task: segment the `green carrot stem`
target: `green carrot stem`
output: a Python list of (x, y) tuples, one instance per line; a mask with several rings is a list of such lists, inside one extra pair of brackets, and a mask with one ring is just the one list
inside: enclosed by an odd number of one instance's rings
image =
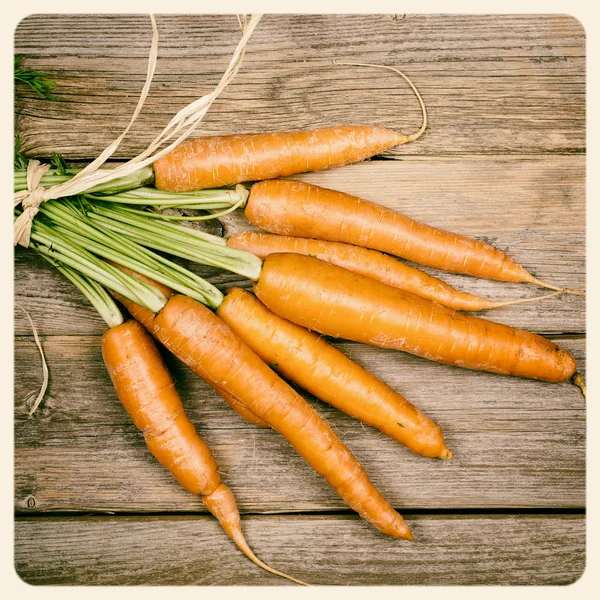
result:
[(234, 189), (209, 189), (196, 192), (177, 193), (173, 192), (165, 192), (152, 187), (141, 187), (134, 190), (119, 192), (117, 198), (109, 197), (99, 194), (86, 192), (86, 198), (93, 200), (117, 201), (121, 204), (151, 206), (159, 206), (163, 208), (176, 207), (190, 207), (201, 209), (214, 209), (227, 208), (245, 202), (249, 193), (243, 186), (239, 185)]
[[(234, 211), (244, 203), (245, 199), (240, 199), (237, 203), (219, 212), (206, 215), (196, 215), (192, 216), (186, 215), (175, 215), (163, 213), (159, 213), (152, 211), (145, 211), (144, 216), (152, 218), (157, 218), (169, 221), (175, 221), (196, 222), (217, 219)], [(200, 205), (189, 205), (180, 208), (203, 210), (209, 210), (209, 207)], [(167, 206), (156, 206), (157, 210), (161, 210), (165, 208), (171, 208)]]
[[(199, 236), (197, 231), (181, 225), (149, 219), (143, 211), (115, 206), (93, 205), (87, 215), (94, 225), (112, 230), (134, 239), (137, 243), (196, 262), (228, 270), (256, 281), (260, 275), (263, 263), (258, 257), (246, 251), (228, 247), (220, 237), (202, 234), (203, 239)], [(218, 245), (213, 243), (213, 239), (219, 240)]]
[(107, 292), (105, 288), (100, 285), (95, 281), (84, 276), (75, 270), (50, 258), (49, 256), (42, 254), (45, 259), (53, 265), (56, 269), (73, 283), (86, 297), (104, 320), (109, 328), (112, 328), (122, 324), (124, 321), (122, 314), (112, 297)]
[(213, 308), (217, 308), (223, 300), (223, 294), (216, 288), (197, 275), (125, 237), (116, 235), (110, 231), (99, 229), (85, 222), (85, 214), (81, 213), (77, 219), (70, 211), (78, 212), (70, 201), (62, 202), (50, 201), (40, 208), (41, 212), (54, 220), (53, 230), (68, 241), (86, 248), (92, 253), (133, 270), (195, 299)]
[[(92, 212), (88, 216), (95, 225), (118, 233), (140, 244), (164, 252), (198, 263), (223, 269), (236, 273), (256, 281), (260, 275), (262, 261), (249, 253), (245, 253), (239, 257), (233, 256), (232, 248), (204, 243), (198, 240), (191, 244), (189, 239), (167, 236), (125, 223), (115, 221)], [(250, 257), (249, 261), (246, 255)]]
[[(91, 188), (87, 193), (101, 193), (112, 194), (140, 187), (146, 185), (154, 180), (154, 172), (152, 166), (148, 166), (140, 169), (131, 174)], [(61, 174), (56, 170), (49, 169), (44, 175), (41, 180), (41, 186), (48, 187), (67, 181), (83, 169), (74, 169), (66, 174)], [(26, 170), (14, 170), (14, 190), (15, 192), (27, 189), (27, 174)]]
[(153, 287), (132, 277), (93, 255), (84, 248), (72, 242), (62, 234), (36, 219), (32, 228), (31, 240), (38, 243), (33, 246), (40, 253), (61, 262), (129, 299), (156, 313), (166, 304), (167, 299), (157, 290)]
[(124, 206), (102, 203), (89, 204), (91, 214), (88, 210), (88, 217), (91, 217), (93, 213), (101, 215), (110, 219), (114, 219), (131, 225), (135, 225), (148, 231), (171, 239), (177, 241), (182, 239), (186, 236), (190, 236), (211, 244), (216, 244), (222, 246), (226, 246), (226, 242), (220, 237), (189, 227), (183, 225), (161, 220), (150, 220), (149, 216), (149, 212)]

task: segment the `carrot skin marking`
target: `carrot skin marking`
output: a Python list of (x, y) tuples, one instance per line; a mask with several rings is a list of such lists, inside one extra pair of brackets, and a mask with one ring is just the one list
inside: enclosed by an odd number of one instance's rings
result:
[(216, 390), (226, 401), (243, 419), (252, 424), (262, 428), (270, 428), (269, 424), (255, 415), (250, 411), (241, 403), (235, 398), (229, 394), (224, 390)]
[(503, 252), (483, 242), (426, 225), (378, 204), (344, 193), (297, 181), (287, 180), (260, 181), (252, 186), (245, 211), (246, 218), (253, 224), (270, 233), (300, 237), (306, 237), (346, 243), (369, 248), (397, 256), (425, 266), (488, 279), (516, 282), (534, 282), (533, 276)]
[(324, 401), (360, 420), (379, 429), (416, 453), (429, 457), (449, 458), (451, 454), (445, 444), (440, 427), (395, 391), (327, 342), (320, 336), (277, 316), (266, 308), (255, 296), (239, 288), (230, 288), (217, 313), (233, 330), (244, 341), (268, 364), (277, 364), (276, 370), (285, 377)]
[[(434, 361), (466, 368), (557, 382), (568, 380), (575, 373), (576, 363), (572, 356), (542, 336), (476, 317), (463, 314), (435, 302), (381, 283), (312, 257), (292, 253), (271, 254), (264, 260), (262, 274), (254, 287), (256, 295), (271, 310), (280, 316), (306, 328), (333, 337), (339, 337), (382, 347), (399, 349)], [(290, 290), (300, 291), (291, 295)]]
[(382, 152), (393, 146), (408, 142), (411, 138), (388, 129), (364, 126), (340, 126), (313, 130), (241, 135), (202, 137), (184, 141), (171, 152), (153, 163), (156, 187), (161, 190), (183, 192), (287, 176), (309, 171), (317, 171), (341, 166), (366, 159)]

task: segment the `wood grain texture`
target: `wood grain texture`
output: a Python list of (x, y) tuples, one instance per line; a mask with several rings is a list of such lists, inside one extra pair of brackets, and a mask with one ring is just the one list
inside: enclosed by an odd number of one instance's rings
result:
[[(390, 15), (266, 15), (253, 35), (241, 73), (210, 110), (197, 135), (207, 135), (299, 129), (344, 124), (369, 124), (394, 128), (409, 134), (420, 126), (420, 108), (409, 87), (393, 73), (372, 69), (335, 66), (333, 59), (391, 65), (405, 70), (421, 91), (430, 115), (430, 128), (420, 141), (392, 150), (391, 155), (442, 155), (468, 153), (582, 153), (585, 143), (585, 33), (577, 19), (563, 15), (407, 15), (400, 19)], [(143, 84), (151, 34), (149, 20), (145, 15), (32, 15), (20, 22), (15, 33), (15, 52), (25, 54), (24, 66), (45, 71), (57, 81), (55, 92), (62, 102), (48, 103), (20, 85), (17, 90), (17, 128), (22, 132), (23, 150), (38, 158), (58, 151), (72, 158), (93, 158), (125, 128)], [(175, 112), (216, 85), (239, 38), (235, 15), (159, 15), (160, 46), (156, 77), (145, 109), (116, 156), (127, 158), (141, 151), (168, 121)]]
[[(348, 342), (339, 344), (340, 349), (406, 396), (441, 425), (454, 456), (449, 462), (416, 456), (395, 441), (305, 394), (366, 468), (374, 483), (394, 506), (402, 508), (584, 507), (585, 403), (578, 389), (571, 384), (550, 384), (469, 371), (432, 363), (419, 358)], [(102, 362), (99, 337), (51, 337), (44, 343), (52, 380), (47, 399), (31, 418), (23, 399), (40, 386), (37, 350), (29, 337), (17, 340), (15, 451), (15, 504), (18, 511), (29, 514), (52, 511), (113, 511), (117, 512), (204, 511), (200, 500), (182, 489), (148, 452), (142, 438), (118, 401)], [(232, 487), (242, 512), (296, 512), (346, 509), (345, 504), (276, 431), (259, 429), (247, 424), (208, 386), (174, 358), (166, 356), (188, 414), (212, 450), (225, 481)], [(584, 340), (566, 340), (560, 343), (576, 356), (584, 373)]]
[[(242, 71), (211, 109), (196, 135), (262, 132), (355, 123), (387, 126), (409, 134), (420, 126), (419, 105), (407, 85), (391, 72), (332, 65), (332, 59), (389, 64), (404, 70), (422, 92), (431, 123), (422, 139), (388, 152), (396, 161), (378, 160), (297, 178), (371, 199), (435, 226), (480, 238), (507, 252), (541, 279), (566, 287), (585, 288), (585, 34), (579, 21), (567, 15), (265, 15), (251, 39)], [(349, 585), (557, 585), (575, 582), (585, 567), (585, 405), (578, 388), (465, 371), (396, 352), (340, 341), (335, 344), (438, 421), (455, 456), (451, 461), (425, 459), (310, 396), (305, 396), (359, 458), (382, 493), (406, 516), (416, 543), (397, 543), (358, 519), (277, 433), (248, 426), (213, 391), (175, 359), (165, 354), (188, 413), (214, 452), (223, 477), (236, 494), (248, 540), (260, 556), (275, 567), (318, 584)], [(50, 367), (50, 388), (37, 413), (28, 417), (26, 399), (39, 389), (42, 371), (29, 324), (19, 309), (15, 310), (15, 569), (26, 582), (39, 585), (286, 585), (285, 581), (266, 574), (243, 557), (195, 497), (183, 490), (152, 457), (117, 399), (101, 359), (100, 336), (106, 326), (77, 290), (34, 253), (18, 248), (15, 253), (15, 300), (30, 312), (41, 335)], [(57, 103), (46, 102), (22, 84), (16, 88), (16, 127), (27, 155), (43, 159), (58, 151), (70, 160), (91, 160), (126, 127), (143, 84), (151, 35), (147, 15), (47, 15), (25, 17), (14, 33), (15, 52), (24, 54), (23, 67), (46, 71), (56, 82)], [(114, 160), (127, 159), (142, 150), (175, 112), (216, 85), (240, 36), (234, 15), (159, 15), (159, 61), (147, 105)], [(585, 374), (585, 299), (567, 295), (486, 313), (488, 318), (546, 334), (573, 353)], [(428, 271), (457, 287), (498, 300), (543, 294), (539, 289)], [(191, 268), (222, 288), (250, 283), (236, 276), (195, 265)], [(228, 234), (250, 227), (238, 212), (210, 226), (213, 233)]]
[[(325, 172), (302, 175), (297, 179), (350, 193), (377, 202), (434, 226), (482, 239), (504, 250), (543, 280), (568, 288), (585, 288), (585, 160), (583, 156), (554, 157), (500, 157), (435, 159), (411, 158), (401, 161), (375, 161)], [(15, 278), (16, 300), (30, 311), (42, 334), (86, 334), (103, 332), (104, 324), (77, 290), (42, 259), (19, 247), (16, 251)], [(572, 295), (563, 295), (538, 303), (521, 304), (483, 313), (492, 320), (543, 333), (585, 332), (585, 298)], [(535, 286), (487, 281), (424, 269), (459, 288), (498, 300), (522, 298), (543, 294), (543, 290)], [(212, 269), (189, 265), (195, 271), (206, 276), (211, 282), (224, 289), (234, 284), (249, 287), (250, 282), (239, 277)], [(242, 210), (223, 219), (223, 232), (228, 235), (252, 226), (245, 221)], [(15, 326), (18, 334), (30, 334), (30, 325), (21, 312), (17, 310)]]
[[(258, 556), (273, 566), (316, 585), (562, 585), (575, 582), (584, 571), (585, 520), (580, 516), (408, 516), (407, 521), (415, 536), (415, 543), (400, 542), (386, 537), (355, 517), (322, 517), (308, 516), (249, 517), (242, 520), (246, 535)], [(16, 523), (15, 568), (21, 578), (32, 585), (288, 585), (286, 581), (266, 573), (246, 559), (220, 529), (215, 520), (208, 517), (172, 517), (134, 518), (97, 517), (83, 518), (18, 519)]]

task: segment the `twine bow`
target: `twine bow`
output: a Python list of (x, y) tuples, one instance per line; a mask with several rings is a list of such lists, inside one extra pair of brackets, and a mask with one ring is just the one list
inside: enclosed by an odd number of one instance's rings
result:
[(27, 168), (27, 189), (15, 194), (14, 205), (22, 204), (23, 211), (14, 224), (15, 242), (28, 248), (30, 241), (31, 222), (38, 212), (40, 204), (47, 200), (47, 191), (41, 184), (41, 179), (51, 166), (47, 164), (42, 164), (37, 160), (29, 160)]
[[(27, 169), (27, 189), (16, 193), (14, 197), (14, 206), (22, 205), (23, 211), (14, 222), (13, 239), (15, 245), (29, 246), (32, 222), (38, 212), (40, 204), (48, 200), (80, 194), (96, 186), (130, 174), (152, 163), (171, 151), (184, 140), (191, 135), (214, 101), (233, 79), (241, 66), (247, 43), (262, 15), (252, 15), (249, 21), (244, 17), (240, 22), (242, 36), (223, 76), (213, 91), (192, 102), (177, 113), (163, 130), (144, 151), (134, 158), (114, 169), (102, 171), (98, 170), (117, 149), (139, 114), (147, 97), (154, 73), (158, 50), (158, 32), (154, 16), (150, 15), (153, 32), (146, 79), (135, 110), (129, 123), (121, 135), (115, 140), (91, 163), (69, 180), (61, 184), (45, 188), (41, 185), (41, 179), (51, 165), (43, 165), (37, 160), (30, 160)], [(171, 139), (171, 143), (159, 151), (157, 150)]]

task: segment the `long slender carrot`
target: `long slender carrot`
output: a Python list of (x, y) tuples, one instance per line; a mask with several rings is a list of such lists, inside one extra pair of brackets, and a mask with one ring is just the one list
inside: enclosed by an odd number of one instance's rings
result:
[(488, 310), (505, 306), (544, 299), (561, 293), (557, 292), (538, 297), (497, 302), (466, 292), (460, 291), (439, 279), (378, 251), (341, 242), (337, 242), (248, 231), (230, 236), (227, 241), (227, 246), (248, 251), (262, 259), (273, 253), (284, 253), (289, 252), (308, 255), (355, 272), (392, 286), (438, 302), (455, 310), (470, 311)]
[(572, 356), (540, 336), (460, 313), (433, 301), (390, 286), (312, 257), (291, 253), (269, 255), (260, 266), (255, 292), (272, 311), (293, 322), (324, 334), (405, 350), (432, 360), (469, 368), (552, 381), (564, 381), (572, 375), (576, 365)]
[(306, 585), (301, 581), (270, 567), (257, 558), (246, 541), (241, 528), (240, 517), (232, 492), (220, 479), (216, 463), (209, 449), (186, 415), (170, 374), (164, 365), (152, 338), (138, 322), (131, 320), (106, 331), (102, 339), (102, 355), (118, 396), (137, 428), (143, 432), (148, 449), (162, 465), (166, 467), (180, 484), (191, 493), (200, 495), (207, 509), (216, 517), (223, 528), (247, 557), (263, 569), (298, 583)]
[(484, 242), (435, 228), (419, 222), (381, 205), (344, 193), (297, 181), (279, 180), (261, 182), (253, 184), (244, 215), (251, 222), (267, 232), (298, 237), (306, 237), (347, 243), (370, 248), (400, 257), (422, 265), (483, 278), (503, 281), (532, 283), (555, 290), (560, 288), (539, 281), (505, 253)]
[(183, 142), (169, 154), (153, 163), (156, 187), (162, 190), (180, 192), (197, 190), (249, 181), (255, 181), (338, 167), (369, 158), (394, 146), (410, 142), (419, 138), (427, 127), (427, 115), (424, 103), (418, 91), (407, 76), (397, 69), (388, 66), (356, 63), (336, 63), (387, 69), (396, 73), (405, 79), (417, 97), (422, 111), (422, 124), (418, 131), (410, 135), (404, 135), (388, 129), (368, 126), (340, 126), (313, 130), (197, 138)]
[(222, 389), (284, 436), (302, 457), (329, 483), (348, 505), (382, 532), (395, 538), (412, 539), (410, 531), (403, 519), (383, 497), (369, 479), (363, 467), (327, 424), (307, 402), (264, 363), (218, 316), (198, 302), (186, 296), (173, 295), (157, 316), (124, 298), (119, 298), (133, 315), (141, 321), (158, 340), (197, 374), (215, 388)]
[(432, 301), (376, 281), (312, 257), (291, 253), (270, 255), (265, 259), (260, 277), (254, 288), (256, 295), (273, 312), (297, 324), (325, 335), (344, 338), (386, 348), (395, 348), (439, 362), (467, 368), (538, 379), (551, 382), (566, 381), (575, 373), (575, 359), (567, 352), (539, 335), (461, 313)]
[(230, 288), (223, 302), (217, 310), (217, 315), (268, 364), (278, 372), (319, 398), (367, 424), (372, 425), (418, 454), (429, 457), (451, 458), (452, 454), (445, 444), (441, 428), (413, 405), (388, 386), (319, 336), (276, 315), (265, 307), (253, 294), (239, 288)]

